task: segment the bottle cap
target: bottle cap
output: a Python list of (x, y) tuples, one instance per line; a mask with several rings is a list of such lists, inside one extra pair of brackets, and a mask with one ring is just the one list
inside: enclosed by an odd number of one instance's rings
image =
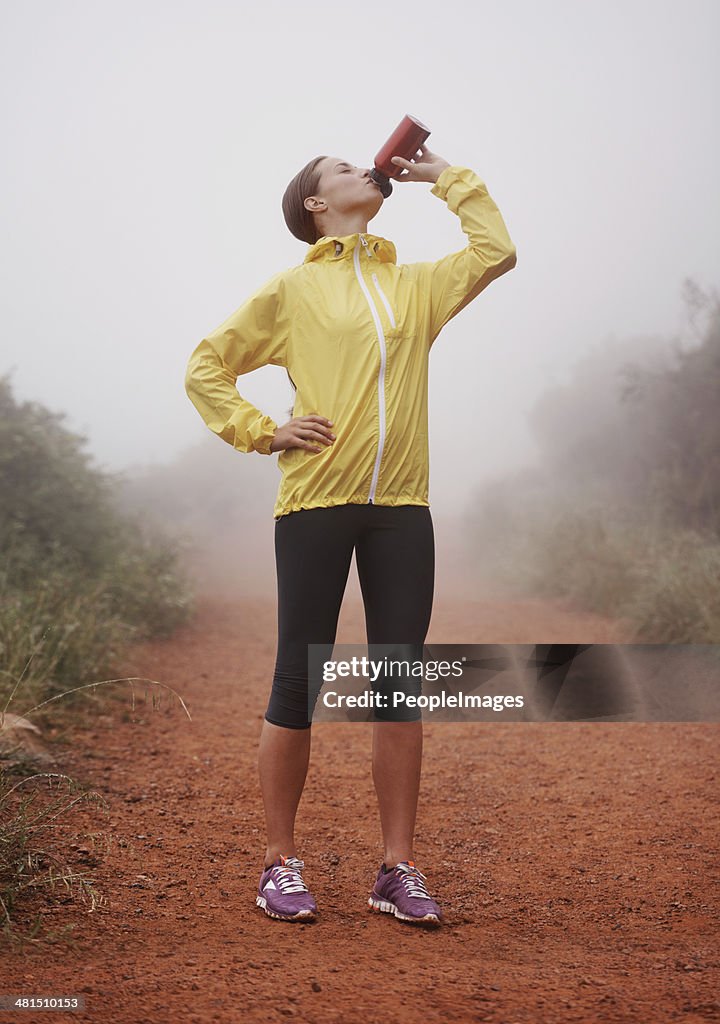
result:
[(393, 188), (392, 184), (388, 176), (387, 176), (375, 168), (370, 171), (370, 176), (379, 186), (384, 198), (388, 198), (392, 194)]

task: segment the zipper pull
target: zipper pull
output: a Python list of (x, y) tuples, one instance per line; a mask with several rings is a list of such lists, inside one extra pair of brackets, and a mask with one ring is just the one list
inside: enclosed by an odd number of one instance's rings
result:
[(373, 258), (373, 253), (372, 253), (368, 244), (364, 237), (360, 233), (360, 239), (367, 253), (369, 258)]

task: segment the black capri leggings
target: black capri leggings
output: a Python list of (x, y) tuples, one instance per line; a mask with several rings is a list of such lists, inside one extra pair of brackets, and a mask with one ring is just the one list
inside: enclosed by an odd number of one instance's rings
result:
[[(291, 728), (309, 728), (308, 685), (308, 644), (328, 644), (330, 657), (354, 549), (365, 610), (367, 644), (402, 645), (404, 658), (421, 659), (432, 610), (435, 562), (433, 525), (429, 507), (411, 505), (385, 506), (366, 503), (299, 510), (283, 516), (275, 522), (275, 545), (278, 591), (278, 647), (273, 682), (265, 719), (273, 724)], [(375, 707), (375, 717), (396, 720), (415, 720), (421, 718), (421, 710), (403, 705), (385, 712)], [(403, 682), (404, 692), (420, 693), (420, 679), (416, 682)], [(378, 680), (374, 687), (383, 692)]]

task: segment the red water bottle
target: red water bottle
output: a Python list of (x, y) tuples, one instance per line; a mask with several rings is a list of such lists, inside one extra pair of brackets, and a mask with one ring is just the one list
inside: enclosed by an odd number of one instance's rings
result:
[(411, 115), (406, 115), (376, 155), (374, 161), (374, 168), (369, 174), (378, 184), (385, 199), (392, 193), (393, 187), (389, 179), (393, 177), (399, 178), (405, 169), (391, 162), (392, 156), (399, 156), (409, 160), (415, 156), (421, 145), (430, 136), (430, 129), (416, 118)]

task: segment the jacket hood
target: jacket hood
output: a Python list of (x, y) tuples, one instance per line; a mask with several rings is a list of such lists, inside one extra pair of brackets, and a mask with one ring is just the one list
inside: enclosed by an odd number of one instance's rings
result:
[[(329, 262), (345, 259), (352, 258), (360, 233), (355, 233), (344, 236), (324, 236), (311, 246), (303, 262)], [(382, 237), (363, 232), (362, 236), (370, 248), (381, 263), (397, 263), (396, 248), (392, 242)]]

